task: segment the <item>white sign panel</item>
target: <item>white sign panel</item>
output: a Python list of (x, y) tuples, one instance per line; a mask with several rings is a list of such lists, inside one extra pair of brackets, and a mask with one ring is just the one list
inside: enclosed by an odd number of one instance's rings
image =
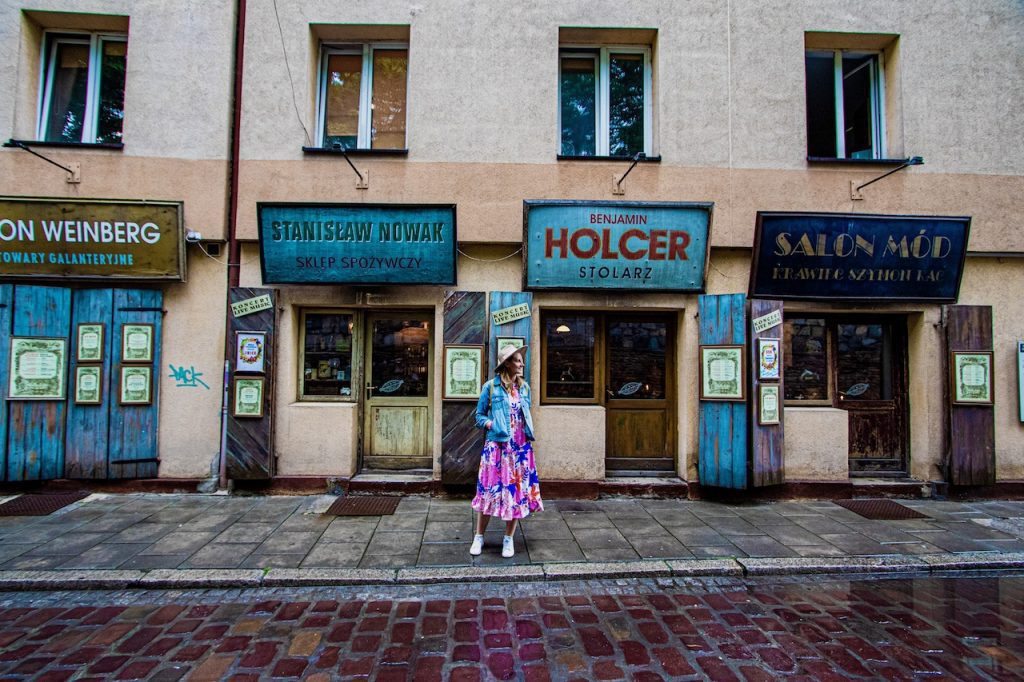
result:
[(763, 316), (753, 319), (752, 324), (754, 333), (761, 333), (778, 325), (782, 324), (782, 312), (777, 310)]

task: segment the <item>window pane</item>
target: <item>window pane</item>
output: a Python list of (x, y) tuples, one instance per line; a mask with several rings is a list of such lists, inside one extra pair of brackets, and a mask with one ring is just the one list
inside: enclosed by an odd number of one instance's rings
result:
[(305, 317), (304, 340), (304, 362), (302, 382), (302, 396), (352, 396), (352, 331), (353, 323), (351, 314), (307, 313)]
[(608, 326), (608, 337), (609, 365), (608, 398), (623, 399), (664, 399), (666, 395), (666, 349), (667, 325), (663, 322), (611, 322)]
[(878, 324), (840, 324), (837, 328), (837, 388), (842, 400), (892, 400), (892, 390), (890, 337), (885, 332), (885, 326)]
[(89, 50), (88, 45), (61, 42), (57, 44), (51, 86), (47, 128), (45, 132), (45, 141), (81, 142), (82, 136), (88, 80)]
[(596, 87), (595, 58), (586, 56), (561, 57), (560, 91), (561, 131), (561, 155), (591, 156), (596, 154)]
[(610, 95), (609, 130), (609, 154), (631, 156), (644, 150), (644, 56), (639, 54), (611, 54), (609, 65)]
[(374, 388), (373, 397), (427, 397), (429, 388), (428, 357), (430, 336), (429, 321), (425, 319), (379, 319), (372, 323), (372, 365), (369, 380)]
[(347, 149), (356, 147), (358, 140), (358, 126), (362, 65), (362, 55), (329, 55), (327, 64), (325, 102), (324, 147), (332, 147), (336, 144)]
[(825, 319), (787, 319), (784, 324), (784, 354), (785, 400), (828, 400), (828, 349)]
[(844, 110), (846, 157), (851, 158), (873, 158), (872, 130), (873, 112), (872, 107), (873, 71), (874, 55), (852, 57), (844, 56), (842, 60), (843, 78), (843, 104)]
[(834, 57), (832, 52), (822, 53), (807, 52), (805, 61), (808, 151), (808, 156), (825, 157), (833, 157), (837, 156), (836, 135), (835, 78)]
[(100, 88), (100, 96), (97, 125), (96, 142), (112, 143), (121, 142), (124, 112), (124, 96), (127, 42), (119, 41), (103, 41), (101, 49), (102, 57)]
[(546, 354), (544, 359), (546, 374), (546, 394), (548, 398), (574, 398), (591, 400), (595, 398), (594, 367), (595, 320), (588, 316), (554, 316), (545, 318)]
[(373, 66), (371, 119), (371, 147), (382, 149), (401, 149), (405, 147), (406, 131), (407, 67), (408, 63), (407, 50), (375, 50), (373, 54)]

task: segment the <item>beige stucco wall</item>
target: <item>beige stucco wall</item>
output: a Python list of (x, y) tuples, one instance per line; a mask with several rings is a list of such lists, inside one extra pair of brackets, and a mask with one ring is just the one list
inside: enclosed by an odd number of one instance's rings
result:
[(543, 483), (544, 479), (564, 480), (602, 480), (605, 476), (605, 409), (598, 406), (572, 406), (548, 405), (536, 407), (532, 412), (537, 439), (534, 443), (539, 477)]
[(784, 457), (785, 477), (787, 481), (840, 481), (848, 479), (849, 475), (847, 412), (843, 410), (829, 407), (788, 407), (784, 408), (784, 422), (785, 436)]

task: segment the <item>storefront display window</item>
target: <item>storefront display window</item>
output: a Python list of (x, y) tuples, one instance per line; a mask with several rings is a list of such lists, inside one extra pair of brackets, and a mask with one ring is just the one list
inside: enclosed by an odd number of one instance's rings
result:
[(785, 400), (790, 401), (810, 401), (830, 404), (829, 388), (829, 349), (826, 322), (823, 318), (793, 318), (785, 320), (784, 329), (784, 346)]
[(336, 399), (353, 399), (352, 355), (353, 337), (353, 315), (349, 313), (321, 312), (303, 312), (303, 322), (301, 394), (303, 398), (331, 396)]
[(424, 319), (407, 319), (383, 318), (372, 320), (371, 378), (374, 383), (370, 388), (374, 397), (428, 397), (429, 377), (428, 373), (430, 336), (429, 321)]
[(545, 399), (570, 399), (574, 401), (591, 402), (597, 399), (595, 388), (595, 333), (596, 321), (594, 316), (574, 315), (557, 315), (546, 317), (544, 322), (545, 336), (544, 362), (543, 369), (544, 375)]

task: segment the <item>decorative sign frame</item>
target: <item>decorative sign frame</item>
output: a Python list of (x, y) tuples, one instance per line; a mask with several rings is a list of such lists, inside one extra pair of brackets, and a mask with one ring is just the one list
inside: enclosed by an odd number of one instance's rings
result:
[(516, 348), (522, 348), (525, 344), (525, 338), (518, 336), (496, 336), (496, 348), (499, 352), (504, 347), (510, 345)]
[(776, 425), (781, 423), (781, 417), (782, 401), (779, 384), (760, 384), (758, 394), (758, 425)]
[(758, 377), (761, 380), (779, 380), (781, 376), (781, 340), (777, 338), (771, 338), (763, 337), (757, 339)]
[(119, 404), (124, 405), (148, 405), (152, 403), (152, 367), (145, 365), (122, 365), (120, 369), (119, 394)]
[(703, 401), (744, 401), (746, 396), (745, 349), (743, 345), (717, 344), (700, 346), (700, 392), (699, 399)]
[(993, 405), (993, 351), (951, 351), (950, 358), (951, 402), (956, 405), (977, 405), (988, 406)]
[(232, 416), (239, 418), (262, 418), (264, 414), (265, 377), (246, 377), (234, 377), (232, 409)]
[(76, 330), (76, 361), (80, 363), (103, 362), (105, 332), (105, 323), (78, 323)]
[(1019, 417), (1021, 422), (1024, 422), (1024, 341), (1017, 342), (1017, 358), (1018, 380), (1019, 404)]
[(235, 372), (264, 373), (266, 345), (266, 331), (246, 331), (235, 333)]
[(64, 400), (66, 396), (65, 378), (67, 373), (67, 341), (63, 338), (41, 337), (11, 337), (8, 400)]
[(81, 405), (98, 405), (102, 403), (103, 386), (102, 381), (102, 365), (79, 365), (75, 368), (74, 391), (74, 403)]
[(485, 377), (484, 358), (484, 345), (449, 344), (444, 346), (442, 374), (442, 398), (446, 400), (477, 400)]
[(127, 323), (122, 326), (121, 353), (122, 363), (151, 363), (153, 359), (154, 324), (145, 323)]

